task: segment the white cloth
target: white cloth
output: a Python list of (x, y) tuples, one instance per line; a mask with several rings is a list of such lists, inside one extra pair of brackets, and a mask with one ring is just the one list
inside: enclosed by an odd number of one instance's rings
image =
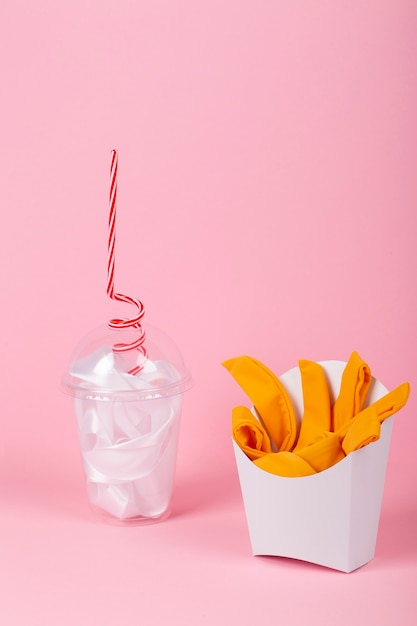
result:
[[(109, 398), (98, 400), (90, 398), (75, 398), (75, 407), (80, 445), (87, 482), (87, 490), (91, 504), (120, 519), (148, 517), (157, 517), (164, 513), (169, 506), (173, 489), (178, 434), (182, 400), (181, 394), (144, 400), (126, 401), (120, 400), (120, 392), (116, 401)], [(78, 377), (88, 387), (118, 391), (158, 387), (175, 382), (177, 373), (171, 364), (163, 361), (147, 361), (139, 374), (134, 376), (117, 370), (113, 353), (110, 347), (105, 347), (71, 365), (71, 374)]]

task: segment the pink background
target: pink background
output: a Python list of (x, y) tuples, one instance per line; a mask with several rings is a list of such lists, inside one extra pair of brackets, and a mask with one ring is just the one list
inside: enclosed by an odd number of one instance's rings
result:
[[(416, 395), (395, 420), (376, 555), (372, 563), (349, 575), (290, 560), (252, 556), (230, 438), (231, 407), (248, 401), (219, 362), (243, 353), (257, 357), (278, 374), (294, 366), (298, 359), (345, 359), (357, 349), (388, 389), (407, 381), (416, 384), (416, 210), (417, 4), (412, 0), (318, 1), (218, 0), (2, 0), (0, 4), (1, 128), (0, 177), (3, 224), (1, 230), (2, 278), (1, 337), (3, 402), (0, 437), (0, 615), (5, 626), (149, 624), (252, 624), (261, 618), (288, 624), (414, 624), (417, 620)], [(116, 288), (144, 300), (147, 320), (170, 334), (180, 346), (196, 382), (185, 398), (173, 514), (168, 522), (141, 528), (117, 528), (95, 522), (88, 509), (70, 399), (60, 392), (60, 378), (74, 345), (82, 335), (117, 312), (105, 296), (110, 149), (119, 149), (119, 177)]]

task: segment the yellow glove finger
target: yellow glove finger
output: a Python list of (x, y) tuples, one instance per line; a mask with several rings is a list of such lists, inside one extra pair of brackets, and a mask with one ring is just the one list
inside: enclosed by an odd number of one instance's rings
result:
[(370, 368), (362, 359), (357, 352), (353, 352), (350, 357), (342, 375), (341, 384), (339, 394), (333, 406), (333, 419), (332, 430), (336, 431), (340, 428), (361, 411), (372, 379)]
[(255, 407), (270, 437), (279, 450), (290, 450), (294, 444), (297, 432), (296, 419), (291, 401), (284, 387), (277, 377), (265, 366), (260, 362), (248, 356), (241, 356), (226, 361), (222, 363), (242, 388), (248, 395)]
[(299, 363), (302, 385), (304, 411), (298, 440), (294, 451), (297, 451), (323, 438), (323, 433), (330, 431), (331, 413), (330, 399), (327, 381), (322, 367), (317, 363), (305, 360), (300, 360)]
[(284, 477), (301, 477), (316, 474), (316, 471), (310, 466), (308, 462), (302, 459), (292, 452), (286, 451), (268, 454), (254, 461), (254, 464), (266, 472)]
[(265, 430), (248, 408), (243, 406), (238, 406), (233, 409), (232, 414), (232, 437), (246, 455), (252, 460), (259, 458), (264, 455), (271, 452), (271, 446), (269, 437)]

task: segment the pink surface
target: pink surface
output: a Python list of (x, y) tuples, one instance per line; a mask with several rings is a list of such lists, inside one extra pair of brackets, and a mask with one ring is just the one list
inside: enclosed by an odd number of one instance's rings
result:
[[(0, 616), (5, 626), (149, 624), (252, 624), (261, 616), (279, 616), (281, 623), (411, 625), (417, 622), (416, 462), (416, 330), (416, 112), (417, 6), (412, 0), (271, 2), (250, 0), (47, 1), (5, 0), (0, 5), (1, 98), (2, 300), (3, 405), (0, 438)], [(246, 352), (281, 374), (300, 359), (346, 359), (354, 348), (370, 363), (374, 375), (390, 389), (408, 379), (413, 390), (408, 404), (395, 420), (376, 556), (371, 563), (349, 576), (304, 563), (252, 556), (230, 439), (230, 408), (247, 400), (219, 362)], [(185, 396), (173, 516), (158, 526), (124, 529), (94, 522), (88, 510), (70, 400), (60, 392), (60, 377), (74, 344), (85, 333), (115, 313), (115, 305), (105, 296), (109, 160), (111, 147), (119, 149), (119, 200), (115, 287), (145, 302), (147, 320), (175, 337), (194, 376), (195, 388)]]

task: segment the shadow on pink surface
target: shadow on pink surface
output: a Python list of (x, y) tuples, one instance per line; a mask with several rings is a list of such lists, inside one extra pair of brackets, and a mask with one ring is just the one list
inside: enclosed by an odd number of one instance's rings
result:
[(91, 517), (84, 490), (84, 483), (77, 473), (60, 473), (58, 468), (53, 472), (48, 468), (35, 467), (30, 469), (24, 468), (13, 468), (9, 466), (6, 471), (2, 471), (2, 478), (0, 486), (0, 494), (3, 512), (10, 512), (15, 514), (73, 519), (75, 518), (81, 521), (88, 521)]
[[(220, 469), (212, 472), (200, 470), (192, 474), (188, 470), (177, 477), (173, 500), (171, 517), (165, 523), (174, 528), (178, 540), (188, 547), (195, 542), (196, 550), (203, 540), (206, 546), (208, 541), (207, 528), (211, 529), (210, 551), (217, 553), (233, 555), (261, 564), (265, 567), (300, 569), (304, 571), (325, 572), (334, 571), (321, 566), (282, 557), (252, 555), (243, 505), (237, 475), (226, 472), (227, 479)], [(9, 517), (56, 520), (66, 520), (81, 523), (96, 524), (97, 520), (88, 506), (82, 470), (76, 466), (71, 469), (50, 468), (39, 466), (14, 468), (10, 464), (1, 467), (0, 495), (1, 505), (1, 515), (5, 521)], [(392, 466), (388, 468), (375, 555), (374, 559), (357, 571), (381, 570), (413, 567), (417, 560), (417, 538), (415, 531), (417, 524), (417, 501), (414, 496), (415, 490), (417, 467)], [(342, 571), (335, 574), (344, 575)]]
[(417, 502), (404, 502), (401, 506), (394, 509), (384, 511), (381, 517), (380, 523), (375, 557), (380, 567), (388, 566), (395, 568), (415, 564), (417, 557), (417, 537), (415, 531), (417, 527)]
[[(80, 521), (96, 520), (88, 503), (85, 484), (85, 479), (81, 466), (75, 465), (70, 469), (42, 466), (34, 461), (31, 467), (13, 467), (9, 462), (1, 467), (0, 496), (3, 511), (19, 512), (23, 515), (30, 513), (44, 516), (76, 518)], [(185, 475), (177, 476), (171, 507), (171, 518), (192, 518), (213, 512), (221, 514), (224, 507), (240, 509), (244, 517), (237, 475), (233, 481), (229, 475), (227, 481), (220, 472), (212, 473), (201, 471), (191, 474), (188, 470)]]
[(410, 565), (417, 560), (417, 537), (415, 531), (417, 524), (417, 499), (416, 495), (417, 473), (417, 465), (397, 465), (393, 463), (389, 463), (387, 471), (376, 549), (375, 560), (382, 567), (386, 566), (395, 567)]
[(215, 510), (220, 510), (225, 506), (237, 506), (243, 508), (237, 475), (233, 481), (228, 477), (227, 481), (221, 473), (208, 473), (206, 474), (199, 474), (178, 478), (174, 493), (172, 510), (173, 508), (172, 516), (179, 517), (207, 512)]

